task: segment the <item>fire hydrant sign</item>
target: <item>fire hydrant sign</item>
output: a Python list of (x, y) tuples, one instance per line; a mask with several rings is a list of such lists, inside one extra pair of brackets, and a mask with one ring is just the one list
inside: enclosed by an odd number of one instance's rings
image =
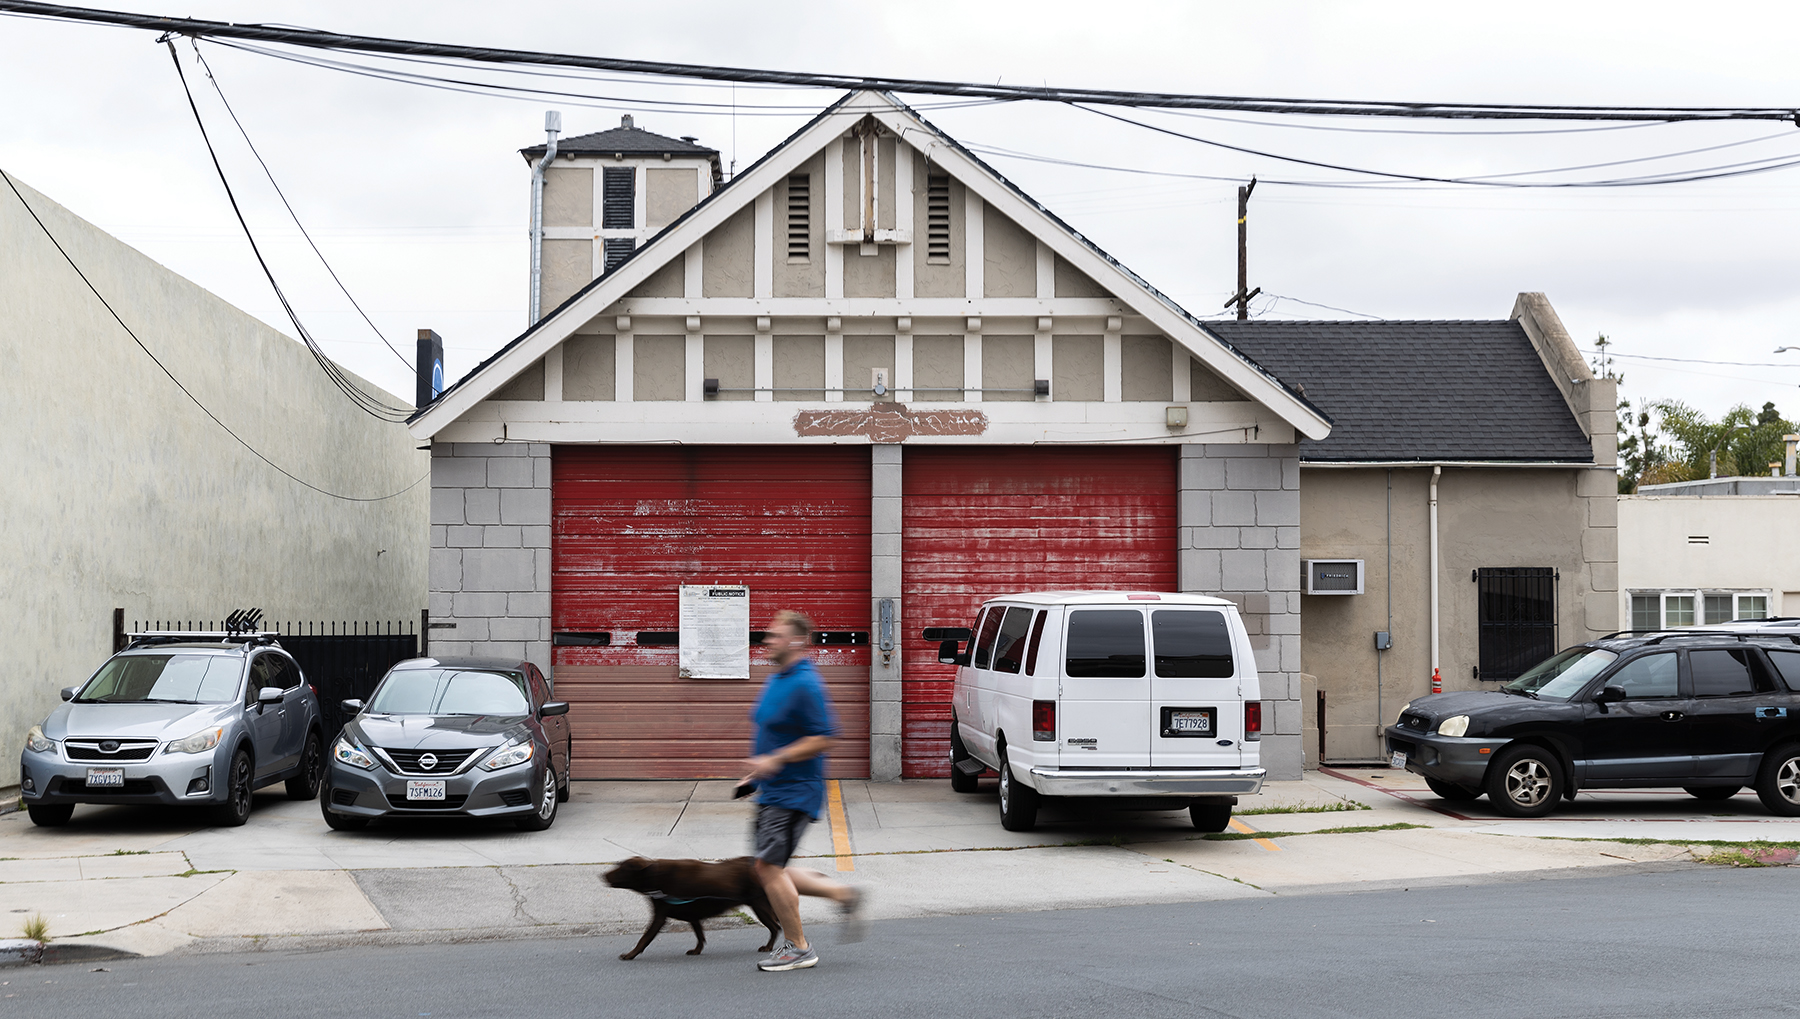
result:
[(689, 679), (749, 679), (749, 642), (750, 620), (748, 587), (741, 585), (681, 585), (679, 589), (679, 676)]

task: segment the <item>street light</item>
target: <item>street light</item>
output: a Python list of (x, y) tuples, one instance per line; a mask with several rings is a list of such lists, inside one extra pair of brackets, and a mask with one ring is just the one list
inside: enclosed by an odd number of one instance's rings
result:
[(1800, 350), (1800, 346), (1782, 346), (1774, 349), (1773, 353), (1781, 353), (1789, 351)]

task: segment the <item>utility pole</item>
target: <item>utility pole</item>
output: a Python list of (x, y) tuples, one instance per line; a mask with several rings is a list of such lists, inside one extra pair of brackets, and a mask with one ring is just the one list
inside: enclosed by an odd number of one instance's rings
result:
[(1247, 291), (1247, 208), (1249, 199), (1257, 181), (1253, 176), (1248, 185), (1239, 187), (1237, 191), (1238, 203), (1237, 233), (1238, 237), (1238, 272), (1237, 289), (1233, 297), (1225, 303), (1223, 307), (1229, 307), (1233, 304), (1237, 304), (1237, 319), (1241, 321), (1248, 318), (1248, 301), (1260, 293), (1260, 287)]

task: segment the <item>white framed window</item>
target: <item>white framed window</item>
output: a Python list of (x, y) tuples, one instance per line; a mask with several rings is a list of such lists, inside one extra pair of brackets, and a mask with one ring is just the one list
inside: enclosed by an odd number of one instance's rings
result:
[(1770, 618), (1771, 591), (1690, 590), (1635, 591), (1628, 593), (1629, 625), (1633, 631), (1715, 624), (1744, 620), (1757, 620)]

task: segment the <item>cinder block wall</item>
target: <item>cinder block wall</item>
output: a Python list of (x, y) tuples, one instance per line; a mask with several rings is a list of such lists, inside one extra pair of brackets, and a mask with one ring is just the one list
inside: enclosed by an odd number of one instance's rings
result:
[(1231, 444), (1184, 444), (1180, 464), (1179, 576), (1181, 591), (1227, 597), (1239, 606), (1255, 652), (1264, 706), (1261, 760), (1271, 779), (1299, 779), (1303, 770), (1300, 640), (1300, 537), (1299, 462), (1295, 445)]
[(526, 658), (551, 675), (551, 446), (543, 443), (434, 443), (432, 451), (431, 546), (429, 570), (430, 652), (434, 655), (485, 655)]

